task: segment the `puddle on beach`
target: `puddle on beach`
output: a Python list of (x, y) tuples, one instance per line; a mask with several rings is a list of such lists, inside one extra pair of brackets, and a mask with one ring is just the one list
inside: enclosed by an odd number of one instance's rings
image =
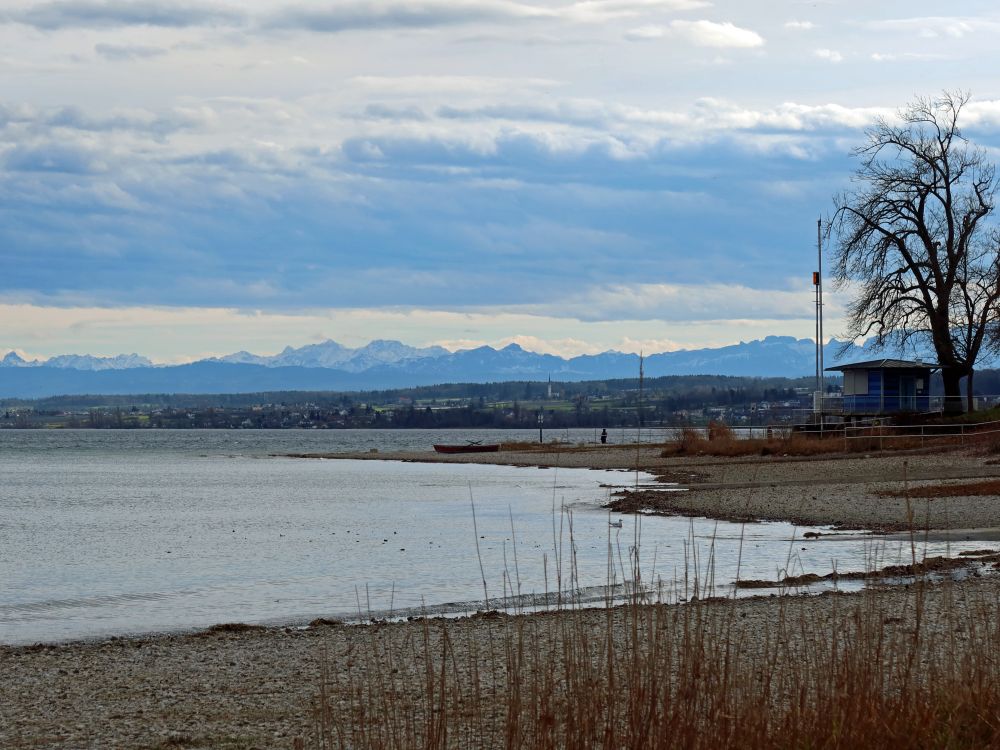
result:
[[(674, 517), (609, 515), (603, 508), (614, 486), (632, 486), (635, 474), (577, 469), (549, 470), (490, 465), (278, 459), (258, 460), (273, 449), (262, 437), (252, 450), (160, 450), (138, 441), (134, 450), (27, 451), (0, 454), (5, 481), (0, 538), (0, 642), (17, 644), (191, 629), (223, 622), (300, 623), (319, 617), (353, 620), (370, 616), (463, 613), (483, 608), (483, 570), (491, 606), (512, 610), (550, 607), (543, 594), (563, 589), (581, 605), (602, 605), (612, 594), (605, 586), (629, 580), (637, 558), (643, 581), (670, 601), (691, 598), (697, 580), (698, 597), (732, 595), (735, 577), (774, 580), (790, 575), (873, 569), (910, 561), (910, 543), (868, 536), (803, 538), (805, 531), (830, 532), (780, 523), (740, 524)], [(918, 555), (935, 556), (992, 545), (956, 542), (919, 544)], [(654, 483), (654, 477), (640, 474), (640, 483)]]

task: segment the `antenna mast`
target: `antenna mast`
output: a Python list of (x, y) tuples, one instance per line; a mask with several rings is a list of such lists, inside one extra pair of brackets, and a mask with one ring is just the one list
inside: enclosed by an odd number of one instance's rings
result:
[(823, 391), (824, 367), (824, 344), (823, 321), (823, 297), (822, 274), (822, 218), (817, 219), (817, 241), (818, 263), (818, 324), (819, 338), (818, 342), (819, 348), (820, 390)]
[(814, 397), (813, 411), (820, 415), (820, 419), (822, 422), (824, 382), (824, 352), (822, 278), (822, 218), (817, 220), (817, 250), (818, 270), (813, 273), (813, 281), (815, 294), (816, 314), (815, 328), (816, 342), (816, 379)]

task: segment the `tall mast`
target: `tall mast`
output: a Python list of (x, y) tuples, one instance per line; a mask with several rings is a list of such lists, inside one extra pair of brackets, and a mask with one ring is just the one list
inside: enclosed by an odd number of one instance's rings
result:
[(823, 388), (824, 368), (824, 359), (823, 310), (822, 264), (822, 218), (817, 219), (817, 241), (818, 263), (818, 282), (817, 286), (818, 300), (818, 323), (819, 371), (820, 380), (819, 385), (821, 391), (826, 390)]

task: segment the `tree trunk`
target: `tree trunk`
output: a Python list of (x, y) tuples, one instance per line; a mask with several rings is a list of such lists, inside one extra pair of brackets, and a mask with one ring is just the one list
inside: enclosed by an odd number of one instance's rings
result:
[(963, 410), (961, 387), (962, 372), (957, 368), (953, 367), (943, 367), (942, 372), (945, 399), (944, 406), (944, 414), (961, 414)]
[(975, 411), (975, 405), (973, 391), (974, 370), (970, 368), (966, 379), (967, 397), (967, 411), (970, 413)]

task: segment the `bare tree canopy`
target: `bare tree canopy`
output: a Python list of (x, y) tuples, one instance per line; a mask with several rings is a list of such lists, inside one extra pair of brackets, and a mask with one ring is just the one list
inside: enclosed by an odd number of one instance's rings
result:
[(959, 117), (969, 95), (946, 93), (935, 99), (918, 99), (899, 113), (897, 120), (880, 119), (866, 131), (867, 142), (854, 152), (861, 162), (854, 176), (856, 187), (836, 198), (832, 228), (837, 236), (835, 269), (838, 285), (857, 291), (848, 309), (848, 333), (852, 338), (872, 336), (877, 347), (931, 342), (942, 370), (947, 409), (961, 412), (961, 379), (966, 376), (970, 405), (975, 362), (981, 353), (998, 348), (998, 300), (1000, 293), (1000, 235), (990, 222), (996, 186), (995, 169), (982, 150), (965, 140), (959, 128)]

